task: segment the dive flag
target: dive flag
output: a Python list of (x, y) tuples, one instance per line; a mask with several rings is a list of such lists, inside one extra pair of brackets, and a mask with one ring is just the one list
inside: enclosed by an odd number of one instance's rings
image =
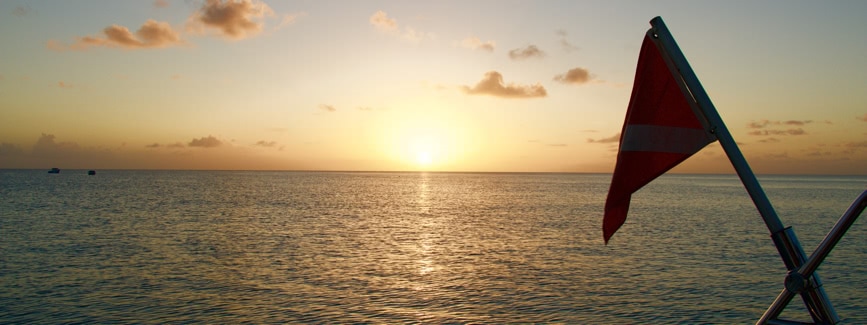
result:
[(651, 33), (648, 33), (643, 42), (639, 56), (634, 84), (622, 131), (616, 164), (604, 210), (603, 235), (606, 244), (625, 221), (632, 194), (651, 181), (677, 165), (716, 139), (706, 128), (707, 123), (682, 81), (669, 67)]

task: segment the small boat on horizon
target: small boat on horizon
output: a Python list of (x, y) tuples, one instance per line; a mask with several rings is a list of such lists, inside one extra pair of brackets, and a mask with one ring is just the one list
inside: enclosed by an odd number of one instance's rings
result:
[(86, 173), (89, 175), (94, 175), (96, 174), (95, 170), (90, 170)]
[(58, 174), (60, 173), (60, 169), (58, 168), (52, 168), (47, 172), (50, 174)]

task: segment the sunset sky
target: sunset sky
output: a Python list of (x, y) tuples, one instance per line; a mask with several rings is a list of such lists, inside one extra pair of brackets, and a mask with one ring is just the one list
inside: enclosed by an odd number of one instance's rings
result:
[[(0, 12), (0, 168), (125, 169), (192, 169), (401, 171), (408, 170), (518, 172), (612, 172), (616, 156), (617, 142), (629, 99), (639, 49), (650, 18), (662, 16), (756, 173), (867, 174), (867, 1), (278, 1), (274, 0), (40, 1), (2, 0)], [(674, 171), (680, 172), (728, 173), (733, 171), (718, 144), (711, 144)]]

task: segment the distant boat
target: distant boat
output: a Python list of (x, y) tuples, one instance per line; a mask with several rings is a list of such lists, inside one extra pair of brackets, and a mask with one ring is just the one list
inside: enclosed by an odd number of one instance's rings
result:
[(52, 168), (47, 172), (50, 174), (58, 174), (60, 173), (60, 169), (58, 168)]
[(90, 175), (94, 175), (96, 174), (95, 170), (89, 170), (87, 174)]

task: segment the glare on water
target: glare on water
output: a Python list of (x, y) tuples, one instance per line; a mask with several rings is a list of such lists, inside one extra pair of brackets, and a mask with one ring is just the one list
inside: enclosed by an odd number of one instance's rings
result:
[[(665, 176), (635, 194), (627, 223), (606, 247), (601, 238), (601, 213), (610, 175), (552, 174), (227, 172), (105, 171), (91, 177), (73, 174), (47, 175), (41, 171), (0, 171), (0, 323), (128, 322), (287, 323), (753, 323), (781, 290), (785, 271), (752, 204), (735, 176), (691, 175)], [(784, 223), (794, 226), (809, 253), (856, 195), (867, 185), (865, 177), (772, 177), (761, 178)], [(865, 323), (867, 274), (864, 221), (860, 219), (819, 271), (837, 311), (848, 324)], [(785, 313), (789, 318), (806, 319), (797, 300)]]

